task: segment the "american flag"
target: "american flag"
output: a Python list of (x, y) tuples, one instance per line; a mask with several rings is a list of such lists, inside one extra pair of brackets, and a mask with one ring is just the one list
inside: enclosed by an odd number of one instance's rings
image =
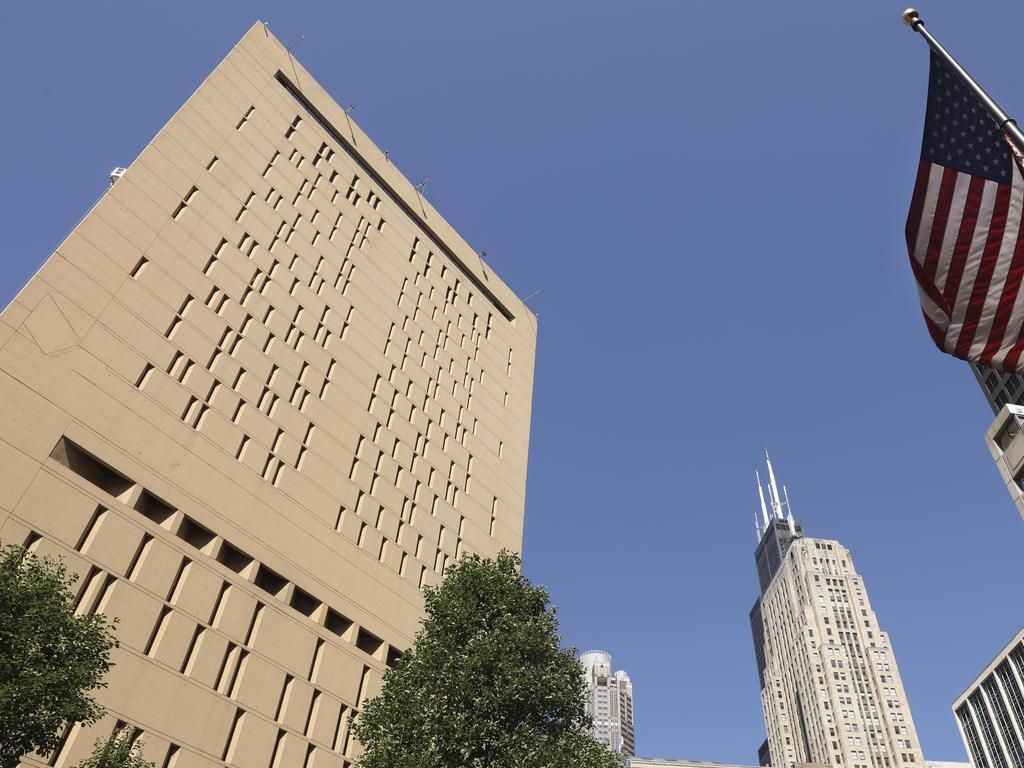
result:
[(999, 128), (957, 74), (951, 70), (932, 52), (926, 118), (921, 158), (906, 229), (908, 249), (928, 330), (937, 346), (951, 355), (1006, 372), (1024, 372), (1021, 357), (1024, 352), (1024, 298), (1021, 291), (1024, 274), (1024, 231), (1021, 226), (1024, 197), (1024, 175)]

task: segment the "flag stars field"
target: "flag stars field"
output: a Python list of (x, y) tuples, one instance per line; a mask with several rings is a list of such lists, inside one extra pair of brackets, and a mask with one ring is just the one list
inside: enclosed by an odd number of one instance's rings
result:
[[(955, 81), (939, 57), (933, 53), (921, 163), (907, 227), (907, 242), (928, 328), (935, 343), (946, 352), (993, 368), (1015, 370), (1024, 351), (1024, 308), (1016, 301), (1024, 273), (1024, 240), (1021, 236), (1021, 198), (1024, 193), (1024, 180), (1004, 137), (975, 97), (959, 94), (967, 89)], [(963, 152), (965, 130), (972, 135)]]

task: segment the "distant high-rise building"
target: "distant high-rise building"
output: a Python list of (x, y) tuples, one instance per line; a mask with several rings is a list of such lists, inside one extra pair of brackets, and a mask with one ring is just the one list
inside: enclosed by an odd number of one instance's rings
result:
[(1003, 406), (1009, 404), (1024, 405), (1024, 377), (1017, 374), (1011, 374), (993, 370), (971, 363), (970, 367), (976, 378), (988, 402), (994, 413), (998, 413)]
[(594, 649), (583, 654), (580, 661), (583, 666), (587, 692), (586, 706), (587, 712), (593, 719), (592, 735), (612, 751), (628, 757), (635, 755), (635, 736), (633, 716), (633, 694), (631, 680), (623, 670), (613, 673), (610, 653)]
[[(635, 757), (628, 760), (628, 768), (752, 768), (754, 767), (731, 764), (726, 764), (710, 761), (684, 760), (675, 760), (659, 758), (645, 758)], [(923, 768), (971, 768), (971, 764), (966, 762), (934, 761), (926, 761)], [(825, 768), (819, 764), (799, 764), (799, 768)]]
[[(533, 315), (263, 24), (257, 22), (129, 166), (111, 173), (112, 185), (0, 315), (0, 540), (62, 559), (76, 574), (76, 611), (119, 618), (114, 664), (97, 698), (109, 713), (96, 724), (70, 726), (53, 755), (24, 757), (35, 768), (75, 766), (122, 721), (140, 733), (146, 758), (162, 767), (347, 768), (360, 754), (347, 726), (413, 639), (423, 615), (422, 587), (440, 583), (445, 567), (467, 552), (490, 556), (521, 548), (536, 320)], [(182, 38), (181, 57), (208, 58)], [(34, 130), (48, 130), (45, 116), (34, 115)]]
[(1019, 768), (1024, 765), (1024, 630), (1021, 630), (958, 698), (953, 705), (958, 727), (974, 768)]
[(633, 757), (628, 762), (629, 768), (754, 768), (750, 766), (744, 766), (706, 761), (684, 760), (674, 760), (659, 758), (645, 758)]
[(768, 501), (759, 476), (760, 516), (756, 523), (758, 542), (755, 557), (762, 592), (750, 613), (768, 742), (759, 749), (759, 763), (769, 759), (776, 768), (806, 763), (862, 768), (898, 768), (923, 765), (924, 761), (889, 638), (879, 627), (862, 579), (856, 572), (850, 552), (836, 540), (808, 538), (793, 516), (785, 489), (780, 493), (770, 459), (768, 463)]

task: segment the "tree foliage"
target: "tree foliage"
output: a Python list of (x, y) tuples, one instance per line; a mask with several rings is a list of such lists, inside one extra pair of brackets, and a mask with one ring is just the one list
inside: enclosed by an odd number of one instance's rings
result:
[(110, 626), (102, 615), (76, 616), (70, 586), (78, 577), (69, 575), (63, 563), (48, 557), (40, 559), (17, 545), (0, 548), (0, 768), (13, 768), (18, 765), (20, 756), (32, 751), (45, 753), (57, 748), (63, 727), (76, 722), (93, 723), (104, 711), (89, 695), (91, 691), (105, 686), (101, 679), (110, 667), (109, 654), (116, 643)]
[(140, 742), (133, 741), (134, 729), (129, 726), (125, 726), (112, 734), (106, 739), (97, 740), (91, 755), (79, 764), (78, 768), (155, 768), (155, 763), (146, 760), (142, 754)]
[(521, 573), (519, 556), (503, 551), (495, 561), (471, 555), (448, 569), (441, 587), (425, 589), (426, 614), (413, 646), (385, 676), (381, 694), (368, 702), (352, 729), (365, 750), (358, 764), (366, 768), (622, 768), (618, 758), (586, 733), (590, 721), (584, 711), (584, 679), (573, 648), (561, 649), (557, 632), (558, 622), (544, 587), (534, 587)]

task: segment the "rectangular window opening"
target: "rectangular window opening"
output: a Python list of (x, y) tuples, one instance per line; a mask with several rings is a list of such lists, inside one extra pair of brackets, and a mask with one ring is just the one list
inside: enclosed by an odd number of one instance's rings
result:
[(354, 623), (346, 617), (340, 614), (334, 610), (329, 608), (325, 620), (325, 628), (339, 637), (344, 635)]
[(311, 616), (321, 607), (321, 602), (300, 588), (296, 587), (293, 592), (290, 602), (291, 607), (306, 616)]
[(401, 651), (389, 645), (386, 662), (388, 667), (394, 668), (403, 655)]
[(215, 534), (189, 517), (185, 516), (178, 531), (178, 536), (192, 546), (201, 551), (206, 552), (215, 538)]
[(224, 565), (236, 573), (242, 574), (255, 560), (250, 556), (226, 542), (224, 542), (217, 557), (218, 562)]
[(134, 483), (68, 439), (62, 436), (50, 453), (50, 457), (107, 493), (123, 501), (135, 485)]
[(153, 495), (148, 491), (143, 489), (138, 498), (135, 504), (135, 509), (160, 526), (166, 527), (177, 510), (174, 507)]
[(359, 649), (370, 656), (374, 656), (379, 650), (383, 643), (381, 639), (371, 633), (360, 627), (357, 638), (356, 644)]
[(254, 583), (262, 589), (275, 596), (280, 596), (289, 584), (286, 579), (264, 565), (260, 564)]

